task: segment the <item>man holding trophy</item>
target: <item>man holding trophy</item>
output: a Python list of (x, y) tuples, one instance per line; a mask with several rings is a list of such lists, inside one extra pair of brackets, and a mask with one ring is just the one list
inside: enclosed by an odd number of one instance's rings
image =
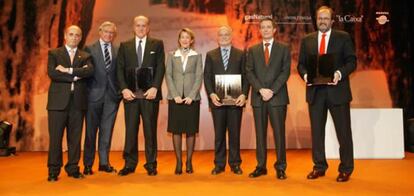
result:
[[(329, 111), (333, 121), (339, 145), (340, 162), (338, 170), (339, 174), (336, 180), (339, 182), (348, 182), (354, 169), (354, 161), (352, 133), (351, 127), (350, 106), (352, 99), (352, 95), (350, 86), (349, 75), (355, 71), (357, 62), (355, 52), (355, 47), (351, 37), (347, 32), (332, 29), (334, 13), (331, 7), (323, 6), (316, 11), (316, 17), (317, 31), (311, 33), (305, 36), (301, 41), (297, 70), (306, 83), (306, 99), (308, 106), (311, 126), (312, 140), (312, 157), (314, 165), (313, 169), (306, 177), (311, 180), (324, 176), (328, 166), (325, 154), (325, 128)], [(315, 63), (314, 59), (318, 59)]]
[(227, 26), (219, 27), (217, 40), (219, 47), (208, 52), (206, 56), (204, 74), (204, 81), (206, 90), (209, 97), (209, 104), (212, 113), (215, 131), (215, 158), (214, 162), (215, 166), (210, 174), (215, 175), (224, 172), (226, 164), (226, 130), (229, 129), (229, 155), (228, 162), (232, 172), (239, 175), (243, 173), (240, 167), (241, 162), (240, 151), (240, 133), (242, 114), (243, 108), (245, 104), (249, 89), (249, 85), (245, 76), (245, 53), (242, 51), (232, 46), (232, 29)]
[(118, 55), (117, 72), (118, 79), (124, 102), (126, 135), (123, 157), (125, 160), (125, 167), (117, 174), (124, 176), (134, 172), (138, 162), (138, 131), (140, 120), (140, 116), (142, 117), (145, 140), (145, 150), (146, 164), (144, 165), (148, 175), (153, 176), (157, 175), (157, 122), (159, 106), (159, 100), (161, 100), (161, 86), (165, 70), (164, 61), (165, 57), (163, 41), (156, 39), (147, 36), (149, 32), (149, 19), (144, 16), (136, 16), (133, 25), (135, 36), (131, 40), (121, 43)]

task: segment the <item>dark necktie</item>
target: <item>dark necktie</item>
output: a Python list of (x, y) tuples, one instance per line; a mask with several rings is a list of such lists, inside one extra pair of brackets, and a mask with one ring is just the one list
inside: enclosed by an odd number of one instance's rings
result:
[(224, 66), (224, 69), (227, 70), (228, 66), (229, 54), (227, 53), (229, 53), (227, 48), (223, 49), (223, 54), (222, 58)]
[(265, 55), (264, 53), (265, 59), (265, 65), (268, 65), (269, 63), (269, 55), (270, 57), (269, 51), (269, 47), (270, 43), (265, 43), (265, 52), (264, 50)]
[(111, 66), (111, 59), (108, 47), (110, 46), (108, 45), (110, 44), (106, 43), (104, 45), (104, 55), (105, 67), (106, 71), (107, 69), (108, 71)]
[(142, 64), (142, 40), (140, 40), (138, 46), (137, 50), (138, 62), (138, 67), (140, 68)]
[(319, 53), (321, 55), (325, 54), (325, 41), (326, 33), (323, 33), (322, 36), (320, 44)]

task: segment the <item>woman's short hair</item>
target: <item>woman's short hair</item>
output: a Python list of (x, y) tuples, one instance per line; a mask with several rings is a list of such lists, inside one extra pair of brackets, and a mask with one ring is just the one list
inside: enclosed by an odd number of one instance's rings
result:
[(180, 30), (178, 36), (178, 46), (181, 47), (180, 43), (179, 42), (179, 41), (181, 34), (185, 32), (186, 33), (189, 35), (190, 35), (191, 40), (194, 41), (190, 44), (190, 48), (193, 48), (194, 46), (195, 39), (195, 35), (193, 31), (191, 29), (187, 28), (184, 28)]

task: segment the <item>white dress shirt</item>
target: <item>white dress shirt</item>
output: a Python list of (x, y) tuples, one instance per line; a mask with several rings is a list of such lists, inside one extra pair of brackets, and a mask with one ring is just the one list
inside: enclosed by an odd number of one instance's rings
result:
[[(328, 46), (329, 40), (331, 33), (331, 29), (330, 29), (324, 34), (326, 34), (325, 39), (325, 49), (324, 53), (326, 54)], [(321, 40), (322, 39), (322, 35), (323, 33), (319, 31), (318, 32), (318, 52), (319, 52)]]
[(105, 54), (104, 50), (105, 48), (105, 44), (108, 44), (108, 49), (111, 61), (112, 59), (112, 52), (111, 47), (112, 49), (112, 43), (110, 42), (106, 43), (108, 42), (105, 42), (101, 39), (99, 39), (99, 41), (100, 43), (103, 56), (105, 59)]
[(265, 44), (268, 43), (269, 43), (268, 49), (269, 51), (269, 57), (270, 57), (272, 46), (273, 46), (274, 38), (270, 39), (270, 41), (267, 41), (267, 42), (263, 40), (263, 48), (265, 52), (266, 47)]
[(185, 71), (188, 59), (189, 56), (193, 56), (198, 54), (197, 52), (192, 49), (191, 48), (186, 56), (183, 56), (183, 55), (180, 49), (178, 49), (174, 52), (174, 56), (176, 57), (180, 57), (182, 62), (183, 70), (184, 73)]
[(142, 53), (141, 56), (142, 54), (141, 64), (143, 61), (145, 50), (145, 48), (147, 37), (146, 35), (144, 38), (140, 38), (136, 36), (135, 35), (136, 45), (136, 49), (135, 51), (137, 52), (139, 44), (140, 39), (142, 41), (141, 44), (142, 49)]
[[(331, 33), (332, 31), (332, 29), (329, 29), (326, 33), (325, 31), (326, 36), (325, 34), (325, 50), (324, 52), (326, 55), (327, 51), (329, 42)], [(319, 52), (322, 36), (323, 33), (319, 31), (318, 32), (318, 52)], [(339, 80), (341, 80), (342, 76), (341, 72), (338, 70), (337, 70), (334, 72), (339, 74)]]
[[(77, 47), (75, 48), (70, 48), (69, 46), (65, 45), (65, 47), (70, 57), (71, 51), (72, 49), (75, 56), (77, 49)], [(70, 68), (69, 67), (69, 72), (68, 72), (71, 76), (73, 73), (73, 69), (72, 64)], [(74, 91), (74, 82), (72, 82), (71, 85), (71, 91)], [(79, 79), (76, 75), (73, 80), (73, 81), (77, 81)], [(73, 57), (76, 58), (76, 56)], [(71, 63), (73, 63), (72, 61)]]

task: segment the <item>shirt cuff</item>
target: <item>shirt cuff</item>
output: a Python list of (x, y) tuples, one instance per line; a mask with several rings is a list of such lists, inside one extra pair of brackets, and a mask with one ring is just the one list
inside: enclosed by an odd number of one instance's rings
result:
[(73, 68), (69, 68), (69, 72), (68, 72), (71, 76), (73, 73)]
[(341, 72), (338, 70), (334, 73), (338, 73), (339, 75), (339, 80), (341, 80), (342, 76)]

